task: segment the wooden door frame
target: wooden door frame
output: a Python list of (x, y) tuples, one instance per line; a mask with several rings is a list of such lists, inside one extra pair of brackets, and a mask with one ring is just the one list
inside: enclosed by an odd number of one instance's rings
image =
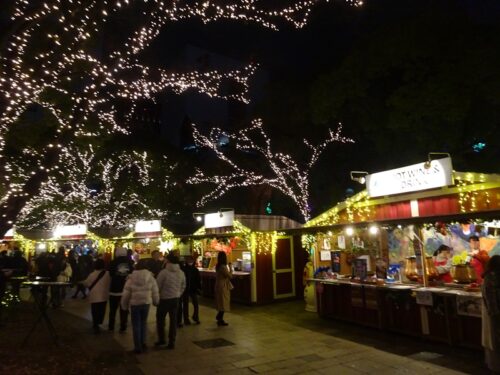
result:
[[(288, 239), (290, 244), (290, 251), (291, 269), (282, 269), (278, 271), (276, 269), (276, 251), (272, 251), (272, 262), (273, 284), (273, 298), (278, 299), (294, 297), (296, 296), (295, 273), (294, 247), (294, 246), (293, 236), (276, 236), (276, 248), (278, 239)], [(277, 294), (277, 290), (276, 275), (279, 273), (290, 273), (292, 282), (292, 292), (285, 294)]]

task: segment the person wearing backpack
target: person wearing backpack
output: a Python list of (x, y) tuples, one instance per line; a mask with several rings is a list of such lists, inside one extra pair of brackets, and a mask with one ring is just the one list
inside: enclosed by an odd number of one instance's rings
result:
[(87, 278), (83, 283), (89, 290), (88, 298), (91, 305), (91, 309), (93, 324), (93, 329), (96, 334), (100, 332), (100, 326), (103, 322), (106, 309), (107, 301), (109, 297), (110, 284), (111, 280), (109, 273), (105, 268), (105, 264), (102, 259), (98, 259), (95, 263), (95, 269)]
[[(111, 279), (109, 302), (109, 313), (108, 330), (113, 332), (115, 324), (116, 313), (120, 305), (124, 286), (128, 276), (132, 273), (134, 265), (133, 261), (127, 256), (127, 250), (122, 247), (118, 247), (115, 251), (115, 258), (111, 261), (109, 271)], [(128, 316), (128, 309), (124, 309), (120, 308), (119, 317), (120, 315), (120, 333), (126, 332)]]

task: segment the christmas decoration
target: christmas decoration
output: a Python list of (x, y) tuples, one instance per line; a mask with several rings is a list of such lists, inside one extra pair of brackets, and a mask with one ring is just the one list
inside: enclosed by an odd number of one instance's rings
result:
[[(311, 153), (309, 160), (302, 167), (290, 155), (278, 152), (272, 149), (270, 139), (264, 131), (262, 121), (258, 119), (253, 121), (251, 126), (236, 133), (225, 132), (218, 128), (212, 129), (208, 135), (203, 135), (193, 124), (193, 133), (196, 144), (200, 147), (208, 148), (216, 154), (217, 158), (226, 164), (232, 172), (226, 175), (209, 176), (198, 169), (196, 175), (187, 181), (192, 184), (209, 183), (215, 185), (213, 190), (202, 197), (198, 202), (198, 206), (202, 206), (209, 201), (220, 197), (232, 188), (262, 185), (268, 185), (292, 199), (306, 222), (310, 218), (309, 197), (309, 180), (311, 170), (327, 146), (336, 142), (345, 143), (354, 141), (341, 135), (342, 127), (341, 123), (335, 131), (329, 129), (329, 135), (323, 142), (315, 146), (304, 139), (304, 144), (310, 149)], [(263, 157), (270, 172), (266, 174), (253, 162), (251, 167), (243, 166), (231, 158), (219, 147), (218, 142), (221, 136), (227, 137), (237, 150), (257, 154)]]
[[(158, 218), (167, 213), (160, 210), (153, 209), (144, 196), (133, 189), (136, 185), (146, 188), (155, 182), (150, 176), (151, 162), (147, 154), (134, 152), (127, 154), (117, 154), (108, 159), (102, 160), (96, 160), (94, 150), (91, 146), (87, 151), (72, 154), (68, 152), (63, 153), (61, 160), (65, 167), (49, 177), (47, 181), (42, 184), (39, 194), (28, 201), (19, 216), (18, 225), (26, 228), (39, 227), (43, 224), (48, 228), (53, 228), (58, 225), (84, 223), (92, 227), (106, 227), (125, 228), (132, 222), (144, 217), (153, 218)], [(89, 181), (94, 181), (96, 186), (89, 185)]]
[[(140, 55), (158, 36), (163, 28), (172, 23), (192, 19), (199, 19), (206, 23), (223, 19), (254, 23), (272, 29), (277, 29), (282, 20), (298, 27), (306, 25), (311, 8), (322, 0), (303, 0), (290, 2), (288, 6), (274, 8), (262, 0), (211, 1), (183, 0), (169, 1), (151, 0), (12, 0), (14, 5), (10, 25), (0, 49), (0, 159), (3, 165), (7, 165), (5, 152), (8, 132), (12, 126), (34, 107), (56, 124), (54, 141), (31, 154), (32, 150), (25, 150), (25, 154), (30, 154), (34, 169), (24, 169), (26, 176), (18, 175), (17, 182), (9, 184), (10, 169), (3, 170), (0, 204), (3, 214), (0, 220), (0, 230), (7, 228), (8, 222), (16, 219), (26, 200), (35, 195), (51, 174), (64, 167), (64, 152), (74, 147), (73, 140), (87, 139), (88, 144), (98, 137), (119, 133), (128, 134), (130, 121), (142, 100), (155, 100), (155, 95), (168, 89), (180, 94), (190, 89), (215, 97), (248, 102), (248, 81), (257, 68), (255, 64), (229, 71), (168, 72), (161, 68), (143, 65)], [(233, 82), (237, 88), (235, 92), (225, 93), (222, 88)], [(120, 23), (120, 32), (107, 33), (116, 23)], [(356, 0), (345, 0), (349, 4), (359, 6), (363, 2)], [(135, 22), (124, 22), (122, 17)]]

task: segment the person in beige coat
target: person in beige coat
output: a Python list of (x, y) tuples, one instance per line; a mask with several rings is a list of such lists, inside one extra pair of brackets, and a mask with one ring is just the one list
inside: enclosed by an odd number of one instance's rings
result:
[(100, 333), (100, 326), (103, 322), (106, 309), (106, 306), (109, 295), (110, 282), (111, 280), (108, 271), (106, 271), (104, 262), (102, 259), (98, 259), (95, 263), (95, 270), (91, 273), (89, 275), (85, 281), (83, 281), (83, 285), (89, 289), (89, 297), (88, 299), (91, 304), (91, 309), (93, 324), (94, 333)]
[(230, 311), (230, 292), (233, 288), (233, 285), (231, 283), (232, 273), (228, 265), (226, 252), (220, 251), (218, 254), (216, 268), (215, 296), (216, 302), (216, 307), (218, 312), (216, 316), (217, 324), (219, 326), (226, 326), (229, 324), (224, 321), (224, 314), (226, 311)]

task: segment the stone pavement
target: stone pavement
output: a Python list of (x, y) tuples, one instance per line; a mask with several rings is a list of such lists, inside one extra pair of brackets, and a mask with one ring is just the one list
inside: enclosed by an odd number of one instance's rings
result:
[[(316, 314), (304, 312), (302, 301), (285, 302), (266, 306), (252, 307), (233, 305), (233, 311), (227, 314), (228, 327), (217, 327), (215, 323), (215, 313), (210, 300), (204, 300), (200, 309), (201, 325), (186, 326), (178, 330), (176, 349), (171, 351), (152, 348), (155, 339), (155, 308), (150, 309), (148, 340), (149, 352), (135, 356), (137, 363), (129, 373), (137, 373), (139, 368), (144, 374), (253, 374), (257, 373), (274, 374), (424, 374), (489, 374), (482, 362), (482, 352), (450, 347), (446, 345), (428, 343), (420, 340), (320, 318)], [(89, 305), (83, 300), (67, 300), (65, 304), (65, 311), (90, 320)], [(95, 337), (96, 341), (101, 341), (103, 336), (111, 336), (122, 345), (124, 350), (132, 350), (132, 336), (130, 326), (126, 334), (106, 333)]]

